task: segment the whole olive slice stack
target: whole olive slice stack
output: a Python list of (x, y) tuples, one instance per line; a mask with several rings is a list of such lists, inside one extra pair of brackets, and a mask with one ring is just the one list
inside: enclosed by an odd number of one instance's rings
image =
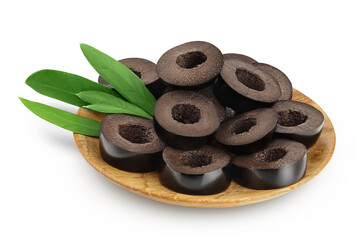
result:
[[(105, 162), (114, 167), (122, 170), (141, 173), (159, 170), (160, 183), (169, 189), (179, 193), (198, 195), (217, 194), (227, 189), (232, 179), (244, 187), (255, 189), (270, 189), (283, 187), (297, 182), (304, 176), (307, 162), (307, 149), (315, 143), (321, 133), (324, 121), (322, 112), (307, 104), (291, 100), (293, 92), (292, 84), (287, 76), (279, 69), (268, 64), (258, 62), (254, 59), (243, 54), (231, 53), (224, 54), (213, 44), (202, 41), (193, 41), (176, 46), (165, 52), (159, 59), (157, 64), (142, 58), (127, 58), (119, 61), (138, 76), (157, 100), (154, 106), (153, 120), (124, 114), (115, 114), (106, 116), (101, 123), (100, 142), (100, 153)], [(111, 88), (105, 80), (99, 77), (99, 82)], [(128, 89), (135, 92), (139, 89)]]

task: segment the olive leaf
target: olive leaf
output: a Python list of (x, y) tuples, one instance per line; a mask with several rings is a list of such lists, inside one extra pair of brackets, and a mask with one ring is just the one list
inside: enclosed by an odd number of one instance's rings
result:
[(100, 122), (98, 121), (87, 118), (71, 113), (40, 103), (31, 101), (23, 98), (19, 97), (20, 101), (32, 112), (41, 118), (47, 121), (65, 129), (77, 133), (89, 136), (99, 137), (100, 131)]
[(84, 91), (77, 94), (78, 97), (84, 101), (92, 104), (90, 105), (83, 106), (84, 108), (99, 112), (106, 113), (122, 113), (140, 116), (145, 118), (152, 119), (150, 115), (142, 109), (137, 106), (130, 103), (122, 99), (109, 94), (95, 91)]
[(88, 103), (80, 99), (76, 94), (83, 91), (92, 90), (102, 92), (116, 96), (121, 97), (118, 93), (102, 85), (77, 75), (65, 72), (54, 70), (44, 69), (46, 70), (41, 70), (34, 73), (28, 77), (25, 83), (38, 92), (46, 96), (54, 98), (73, 105), (81, 107), (88, 104)]
[(154, 97), (145, 86), (138, 76), (132, 72), (132, 71), (116, 60), (102, 52), (88, 45), (84, 44), (80, 44), (81, 49), (83, 53), (89, 62), (96, 71), (117, 91), (128, 101), (133, 104), (143, 109), (149, 114), (153, 116), (154, 107), (156, 101)]

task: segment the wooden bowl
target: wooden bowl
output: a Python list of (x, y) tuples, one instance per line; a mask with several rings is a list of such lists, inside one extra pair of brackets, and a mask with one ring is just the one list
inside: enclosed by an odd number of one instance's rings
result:
[[(90, 137), (74, 133), (74, 139), (79, 150), (88, 163), (104, 176), (118, 185), (138, 194), (154, 200), (166, 203), (185, 206), (208, 208), (217, 208), (241, 206), (263, 201), (280, 196), (304, 184), (317, 175), (327, 164), (331, 158), (335, 147), (335, 134), (333, 126), (329, 118), (323, 110), (314, 102), (309, 98), (300, 92), (294, 89), (293, 100), (307, 103), (317, 108), (324, 114), (325, 120), (322, 132), (316, 144), (308, 150), (308, 162), (305, 175), (301, 180), (296, 183), (286, 187), (270, 190), (254, 190), (243, 187), (233, 181), (227, 190), (219, 194), (203, 196), (198, 196), (182, 194), (174, 192), (161, 185), (159, 181), (157, 172), (145, 173), (132, 173), (116, 169), (104, 162), (100, 155), (98, 138)], [(79, 115), (101, 121), (105, 115), (80, 108), (77, 113)]]

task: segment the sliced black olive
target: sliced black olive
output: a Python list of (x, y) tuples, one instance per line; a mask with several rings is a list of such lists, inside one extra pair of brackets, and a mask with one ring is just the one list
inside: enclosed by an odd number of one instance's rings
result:
[(182, 44), (171, 49), (164, 53), (157, 62), (157, 70), (161, 79), (165, 81), (168, 84), (178, 89), (195, 90), (211, 85), (219, 73), (223, 64), (223, 57), (221, 51), (213, 45), (209, 43), (201, 41), (195, 41)]
[(219, 128), (215, 134), (215, 139), (221, 144), (232, 152), (238, 154), (246, 154), (255, 152), (266, 146), (272, 139), (273, 134), (277, 124), (278, 118), (277, 112), (270, 108), (266, 108), (262, 109), (258, 109), (247, 112), (228, 119), (222, 123)]
[(273, 103), (279, 99), (281, 94), (279, 85), (273, 77), (268, 73), (255, 66), (251, 63), (243, 61), (242, 58), (237, 58), (233, 56), (227, 57), (224, 55), (224, 64), (219, 77), (215, 80), (214, 91), (215, 95), (221, 104), (233, 109), (238, 113), (249, 111), (256, 108), (265, 107), (270, 107), (272, 103)]
[(181, 193), (197, 195), (202, 195), (215, 194), (226, 190), (230, 184), (231, 180), (230, 155), (218, 148), (207, 145), (195, 150), (184, 151), (166, 147), (163, 153), (163, 158), (166, 164), (160, 171), (160, 180), (163, 185), (172, 190)]
[(233, 168), (233, 179), (242, 186), (253, 189), (271, 189), (283, 187), (290, 185), (300, 180), (304, 176), (307, 162), (307, 149), (303, 144), (298, 142), (284, 139), (276, 139), (270, 143), (268, 147), (250, 155), (237, 156), (232, 160)]
[(156, 102), (154, 113), (154, 124), (156, 132), (159, 137), (165, 144), (174, 148), (185, 150), (197, 148), (204, 145), (209, 141), (211, 136), (218, 128), (220, 123), (220, 119), (216, 108), (213, 102), (204, 96), (192, 91), (173, 91), (164, 95)]
[(161, 153), (164, 148), (164, 144), (157, 136), (154, 129), (152, 121), (141, 117), (123, 114), (113, 114), (105, 117), (101, 122), (100, 145), (100, 152), (102, 157), (105, 162), (114, 167), (123, 170), (133, 172), (147, 172), (157, 170), (159, 169), (162, 161)]
[(273, 109), (278, 113), (279, 117), (278, 123), (275, 132), (275, 136), (281, 138), (285, 138), (301, 142), (309, 148), (316, 142), (319, 137), (321, 133), (324, 122), (324, 117), (322, 113), (314, 107), (308, 104), (300, 102), (287, 100), (288, 101), (279, 101), (273, 105)]

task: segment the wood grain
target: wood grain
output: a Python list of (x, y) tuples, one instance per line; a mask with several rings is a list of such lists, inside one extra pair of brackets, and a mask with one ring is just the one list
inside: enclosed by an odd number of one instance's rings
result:
[[(119, 170), (112, 167), (105, 163), (100, 155), (98, 138), (89, 137), (79, 134), (74, 134), (74, 139), (79, 150), (88, 163), (104, 176), (120, 186), (125, 188), (135, 193), (160, 202), (171, 204), (194, 207), (218, 208), (240, 206), (246, 205), (274, 198), (286, 193), (304, 184), (316, 176), (327, 164), (331, 158), (335, 147), (335, 132), (332, 124), (329, 118), (323, 110), (314, 102), (309, 98), (300, 92), (294, 89), (293, 100), (304, 102), (309, 104), (317, 108), (324, 114), (325, 118), (324, 127), (319, 139), (315, 145), (308, 150), (308, 162), (305, 176), (298, 182), (289, 186), (272, 190), (254, 190), (245, 188), (233, 182), (227, 190), (219, 194), (204, 196), (195, 196), (177, 193), (170, 190), (160, 184), (157, 172), (147, 173), (132, 173)], [(77, 114), (100, 121), (105, 115), (80, 108)]]

